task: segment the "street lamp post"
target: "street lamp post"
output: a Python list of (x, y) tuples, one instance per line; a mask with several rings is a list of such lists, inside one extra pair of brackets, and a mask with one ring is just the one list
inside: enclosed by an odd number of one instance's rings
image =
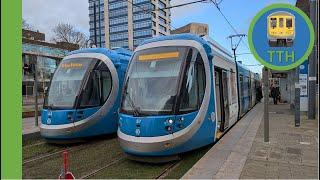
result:
[(38, 73), (37, 75), (38, 71), (37, 58), (39, 56), (35, 55), (34, 54), (33, 64), (34, 80), (34, 88), (35, 104), (35, 126), (38, 126)]

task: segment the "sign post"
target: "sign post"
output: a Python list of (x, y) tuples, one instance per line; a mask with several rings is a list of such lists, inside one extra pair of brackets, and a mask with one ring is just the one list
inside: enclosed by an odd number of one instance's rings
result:
[[(299, 66), (307, 60), (314, 46), (315, 36), (314, 27), (310, 19), (302, 10), (292, 5), (283, 3), (276, 3), (268, 6), (262, 9), (253, 19), (250, 25), (248, 35), (248, 39), (250, 50), (256, 59), (265, 67), (263, 71), (264, 93), (264, 141), (269, 143), (269, 116), (268, 112), (269, 90), (269, 70), (280, 71), (273, 76), (278, 78), (287, 77), (282, 73), (296, 68), (297, 70), (295, 81), (299, 83)], [(298, 83), (295, 86), (295, 125), (296, 127), (300, 126), (300, 84)], [(283, 28), (284, 23), (287, 29)], [(280, 22), (276, 22), (278, 18)]]
[(269, 70), (267, 68), (263, 68), (263, 81), (264, 101), (264, 142), (269, 142), (269, 113), (268, 109), (269, 97), (269, 79), (268, 74), (269, 76)]

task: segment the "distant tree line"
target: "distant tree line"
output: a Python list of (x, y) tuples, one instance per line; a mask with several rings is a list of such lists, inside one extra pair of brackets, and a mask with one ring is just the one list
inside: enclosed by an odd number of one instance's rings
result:
[[(66, 42), (76, 44), (78, 44), (80, 48), (85, 48), (88, 40), (88, 37), (82, 32), (78, 30), (77, 29), (75, 26), (69, 23), (65, 23), (61, 22), (54, 26), (53, 30), (52, 28), (53, 36), (51, 39), (51, 41), (56, 42)], [(22, 27), (23, 29), (35, 31), (35, 28), (24, 19), (22, 19)]]

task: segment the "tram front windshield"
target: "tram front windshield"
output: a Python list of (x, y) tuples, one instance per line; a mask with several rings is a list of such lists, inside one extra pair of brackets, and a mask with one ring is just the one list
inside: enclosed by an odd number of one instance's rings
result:
[(172, 112), (176, 97), (177, 96), (180, 73), (187, 48), (185, 47), (159, 47), (155, 48), (152, 48), (136, 52), (132, 60), (128, 71), (121, 110), (122, 112), (133, 113), (139, 113), (139, 115), (148, 115), (169, 114)]
[(64, 59), (59, 66), (54, 75), (52, 79), (47, 98), (47, 103), (46, 101), (47, 106), (51, 107), (62, 108), (71, 108), (74, 106), (75, 100), (78, 94), (83, 80), (88, 69), (96, 63), (96, 60), (82, 58), (80, 59)]

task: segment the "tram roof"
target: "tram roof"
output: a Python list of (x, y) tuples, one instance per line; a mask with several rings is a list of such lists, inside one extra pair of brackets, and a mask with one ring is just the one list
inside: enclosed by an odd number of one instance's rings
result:
[(230, 52), (220, 45), (218, 43), (208, 36), (206, 36), (200, 37), (200, 36), (188, 33), (185, 33), (181, 34), (177, 34), (165, 36), (156, 37), (145, 41), (140, 45), (142, 45), (154, 42), (169, 40), (193, 40), (198, 42), (203, 46), (205, 50), (208, 55), (217, 55), (226, 60), (234, 63), (234, 61)]
[(250, 76), (251, 71), (241, 63), (237, 62), (238, 70), (239, 72), (248, 76)]
[(205, 50), (207, 54), (211, 54), (212, 52), (211, 48), (208, 42), (203, 39), (200, 37), (196, 35), (188, 33), (184, 33), (182, 34), (177, 34), (164, 36), (154, 37), (154, 38), (143, 41), (140, 45), (142, 45), (154, 42), (170, 40), (193, 40), (198, 42), (202, 45)]
[[(143, 45), (148, 44), (154, 42), (170, 40), (193, 40), (198, 42), (203, 46), (205, 50), (208, 55), (210, 54), (223, 56), (226, 60), (234, 62), (232, 58), (232, 56), (229, 51), (224, 48), (215, 41), (208, 36), (200, 37), (197, 35), (192, 34), (188, 33), (185, 33), (181, 34), (177, 34), (165, 36), (154, 37), (154, 38), (143, 41), (140, 45)], [(237, 64), (239, 68), (239, 69), (242, 73), (247, 74), (249, 75), (251, 71), (246, 67), (240, 63), (238, 61)]]
[(69, 55), (80, 53), (98, 53), (106, 55), (111, 61), (115, 63), (118, 62), (123, 63), (121, 62), (127, 61), (124, 63), (128, 63), (130, 58), (132, 54), (132, 52), (126, 49), (122, 48), (116, 48), (112, 50), (105, 48), (84, 48), (86, 49), (81, 49), (73, 51), (68, 54)]

